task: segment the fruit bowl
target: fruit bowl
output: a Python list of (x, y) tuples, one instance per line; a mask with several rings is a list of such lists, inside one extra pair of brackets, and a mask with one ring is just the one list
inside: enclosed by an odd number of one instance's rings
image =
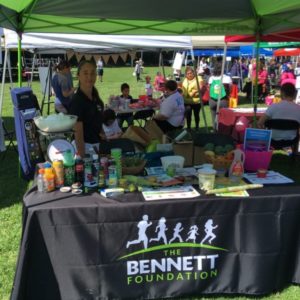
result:
[(122, 159), (122, 174), (125, 175), (136, 175), (142, 173), (147, 162), (146, 160), (137, 158), (135, 157), (126, 157)]
[(60, 114), (53, 114), (45, 117), (43, 116), (39, 116), (34, 118), (35, 125), (42, 131), (45, 132), (50, 133), (59, 132), (70, 131), (74, 126), (77, 120), (77, 116), (73, 115), (65, 115), (62, 113), (58, 113)]

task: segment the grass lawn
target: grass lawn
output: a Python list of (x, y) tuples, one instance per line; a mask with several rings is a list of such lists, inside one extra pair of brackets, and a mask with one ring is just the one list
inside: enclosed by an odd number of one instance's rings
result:
[[(18, 173), (19, 171), (17, 154), (12, 150), (8, 150), (3, 160), (3, 153), (0, 153), (0, 254), (0, 300), (5, 300), (9, 299), (10, 294), (13, 282), (21, 234), (21, 225), (22, 197), (31, 184), (19, 178)], [(140, 94), (144, 94), (144, 86), (145, 82), (136, 82), (135, 77), (132, 76), (133, 68), (123, 67), (125, 68), (108, 68), (104, 69), (103, 83), (97, 82), (96, 86), (105, 103), (110, 95), (118, 95), (120, 92), (120, 86), (123, 82), (127, 82), (131, 88), (131, 96), (136, 97)], [(271, 168), (293, 178), (300, 184), (300, 173), (299, 175), (300, 164), (299, 160), (293, 162), (286, 156), (278, 154), (273, 157)], [(5, 92), (2, 116), (6, 125), (9, 129), (13, 127), (13, 109), (9, 89), (10, 84), (5, 84)], [(300, 299), (300, 287), (291, 285), (279, 293), (259, 298), (268, 300), (279, 299), (283, 299), (296, 300)], [(150, 75), (153, 81), (158, 68), (149, 68), (145, 67), (143, 76)], [(37, 94), (40, 103), (42, 99), (41, 90), (39, 82), (33, 82), (33, 91)], [(210, 115), (208, 107), (206, 105), (205, 110), (208, 124), (211, 125)], [(200, 298), (203, 299), (229, 299), (234, 297), (218, 297)], [(253, 297), (249, 298), (236, 296), (235, 299), (256, 299)], [(166, 75), (172, 74), (172, 70), (166, 67)], [(201, 126), (204, 126), (202, 115), (201, 116)], [(251, 103), (244, 103), (245, 107)], [(51, 104), (51, 111), (53, 111), (53, 104)], [(26, 86), (26, 81), (22, 86)]]

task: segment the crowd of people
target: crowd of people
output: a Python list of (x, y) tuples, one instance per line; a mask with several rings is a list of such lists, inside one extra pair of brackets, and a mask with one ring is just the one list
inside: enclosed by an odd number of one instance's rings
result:
[[(218, 60), (211, 66), (204, 57), (200, 62), (197, 70), (191, 67), (186, 67), (183, 79), (176, 70), (175, 80), (166, 78), (158, 71), (152, 85), (151, 76), (145, 76), (145, 95), (151, 99), (154, 91), (160, 93), (160, 108), (153, 118), (159, 128), (165, 133), (185, 126), (191, 130), (193, 116), (196, 131), (200, 125), (200, 113), (202, 105), (201, 101), (205, 94), (209, 95), (208, 103), (211, 112), (212, 124), (215, 124), (217, 106), (221, 107), (227, 107), (232, 85), (236, 78), (240, 78), (245, 82), (241, 90), (248, 94), (247, 85), (255, 83), (257, 78), (259, 96), (266, 93), (266, 85), (270, 88), (281, 87), (282, 102), (276, 106), (270, 106), (258, 124), (262, 128), (266, 119), (273, 118), (294, 116), (296, 120), (300, 122), (300, 106), (294, 103), (297, 92), (295, 87), (296, 79), (291, 62), (280, 65), (273, 59), (266, 65), (264, 61), (257, 62), (253, 59), (248, 63), (244, 60), (233, 59), (229, 72), (223, 74), (221, 83), (221, 64)], [(104, 139), (120, 138), (124, 130), (123, 125), (126, 121), (128, 127), (134, 124), (133, 112), (118, 114), (112, 109), (105, 109), (104, 103), (101, 99), (95, 86), (96, 80), (103, 81), (103, 63), (101, 59), (96, 63), (92, 61), (83, 61), (79, 64), (77, 74), (79, 83), (78, 88), (74, 88), (69, 63), (63, 60), (56, 66), (52, 81), (52, 86), (56, 97), (55, 102), (55, 111), (72, 114), (78, 117), (75, 129), (75, 145), (79, 154), (83, 157), (87, 151), (98, 144)], [(130, 86), (124, 82), (121, 86), (121, 93), (117, 100), (126, 105), (131, 104), (135, 101), (130, 94)], [(137, 81), (140, 80), (141, 69), (136, 67)], [(137, 64), (142, 65), (138, 59)]]

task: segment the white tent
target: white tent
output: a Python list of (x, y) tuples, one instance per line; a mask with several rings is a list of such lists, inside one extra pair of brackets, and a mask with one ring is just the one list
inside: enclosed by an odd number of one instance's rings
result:
[[(126, 35), (122, 36), (106, 35), (74, 34), (62, 34), (40, 33), (26, 33), (22, 35), (22, 49), (29, 50), (40, 53), (45, 53), (62, 51), (66, 54), (68, 50), (72, 50), (76, 52), (91, 53), (122, 53), (137, 50), (150, 50), (154, 51), (167, 50), (188, 50), (192, 49), (191, 36), (134, 36)], [(0, 98), (0, 116), (1, 116), (3, 101), (4, 85), (6, 73), (6, 68), (10, 69), (9, 52), (10, 49), (16, 49), (18, 46), (18, 36), (16, 32), (5, 29), (4, 32), (4, 39), (5, 55), (3, 67), (2, 82)]]
[[(192, 47), (191, 36), (139, 36), (121, 35), (123, 36), (103, 35), (77, 34), (62, 34), (40, 33), (26, 33), (22, 35), (22, 49), (70, 49), (87, 52), (87, 51), (106, 52), (118, 52), (135, 49), (142, 49), (155, 50), (162, 49), (166, 50), (171, 49), (191, 49)], [(18, 44), (18, 36), (14, 31), (8, 30), (4, 30), (5, 42), (4, 44), (7, 49), (17, 48)]]

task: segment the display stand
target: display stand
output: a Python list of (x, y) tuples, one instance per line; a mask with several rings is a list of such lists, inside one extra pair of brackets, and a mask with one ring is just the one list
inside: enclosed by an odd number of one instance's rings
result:
[[(52, 89), (51, 81), (52, 83), (52, 65), (50, 60), (49, 63), (48, 67), (40, 67), (39, 69), (40, 79), (42, 88), (43, 100), (42, 98), (41, 110), (42, 116), (43, 114), (43, 110), (45, 105), (47, 105), (47, 115), (51, 114), (50, 113), (50, 104), (55, 102), (53, 101), (51, 101), (51, 96), (52, 92), (51, 87)], [(46, 72), (45, 70), (46, 68)]]

